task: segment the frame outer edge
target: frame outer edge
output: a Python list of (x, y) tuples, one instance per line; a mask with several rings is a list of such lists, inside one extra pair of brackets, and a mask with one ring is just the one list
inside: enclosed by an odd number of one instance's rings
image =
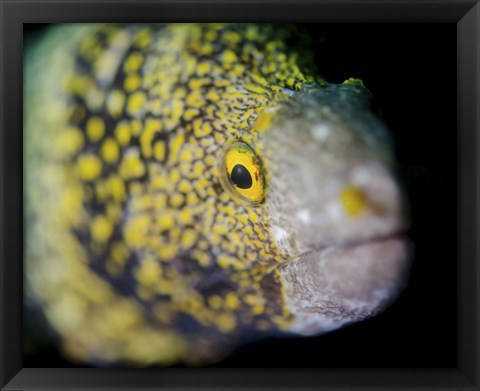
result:
[[(478, 130), (479, 120), (478, 114), (479, 104), (479, 36), (480, 4), (477, 2), (457, 25), (458, 47), (458, 55), (462, 60), (463, 69), (458, 68), (458, 90), (459, 94), (458, 113), (458, 123), (459, 127), (469, 128), (473, 134), (473, 139), (462, 140), (466, 152), (474, 154), (472, 158), (476, 163), (475, 167), (470, 167), (467, 177), (468, 181), (464, 181), (459, 205), (460, 211), (465, 219), (475, 217), (478, 223), (478, 199), (474, 198), (478, 193), (478, 156), (474, 153), (478, 150), (478, 135), (473, 131)], [(0, 373), (0, 389), (16, 389), (10, 387), (22, 386), (12, 381), (9, 386), (5, 386), (14, 376), (17, 371), (16, 365), (19, 358), (21, 366), (21, 358), (12, 348), (18, 342), (4, 323), (7, 319), (7, 314), (13, 317), (19, 313), (21, 319), (21, 311), (15, 311), (13, 300), (7, 300), (6, 293), (10, 292), (9, 297), (13, 299), (15, 294), (22, 291), (14, 283), (14, 278), (7, 279), (5, 260), (5, 252), (7, 247), (11, 247), (16, 244), (8, 241), (6, 237), (13, 238), (15, 232), (9, 234), (4, 227), (6, 214), (14, 215), (15, 211), (5, 210), (7, 200), (11, 195), (3, 192), (7, 182), (18, 183), (10, 177), (5, 177), (7, 158), (15, 157), (16, 148), (7, 152), (5, 145), (9, 138), (4, 130), (7, 124), (17, 122), (21, 123), (21, 115), (17, 118), (15, 106), (18, 102), (10, 100), (2, 99), (0, 115), (0, 169), (0, 232), (2, 239), (0, 243), (0, 256), (2, 260), (0, 267), (2, 287), (1, 309), (2, 319), (0, 342), (3, 346), (1, 354)], [(465, 318), (473, 311), (478, 311), (478, 287), (473, 280), (475, 277), (478, 285), (478, 258), (475, 270), (464, 268), (459, 269), (459, 278), (466, 282), (465, 286), (459, 285), (460, 293), (465, 297), (474, 294), (474, 308), (459, 301), (459, 316), (462, 320), (459, 329), (459, 342), (473, 346), (467, 351), (470, 355), (462, 359), (459, 353), (459, 365), (464, 371), (463, 375), (468, 375), (468, 380), (474, 381), (477, 387), (479, 378), (475, 371), (479, 364), (478, 335), (478, 322), (478, 313), (473, 314), (475, 321), (473, 325), (465, 322)], [(13, 93), (18, 70), (6, 80), (3, 60), (6, 54), (13, 56), (15, 61), (19, 58), (21, 64), (21, 31), (20, 35), (20, 45), (15, 48), (11, 41), (7, 43), (6, 31), (13, 31), (15, 36), (21, 23), (15, 14), (13, 19), (6, 17), (6, 9), (15, 6), (14, 2), (0, 0), (1, 42), (0, 52), (1, 68), (0, 76), (1, 98), (7, 97), (9, 91)], [(467, 244), (467, 238), (475, 243), (478, 238), (477, 231), (471, 232), (464, 230), (464, 237), (469, 232), (468, 238), (459, 237), (458, 244)], [(460, 207), (468, 202), (475, 202), (477, 207), (474, 214), (471, 210), (464, 210)], [(475, 34), (473, 40), (476, 46), (469, 42), (462, 47), (460, 38), (471, 37), (473, 27)], [(28, 5), (53, 2), (31, 1), (19, 1), (17, 5)], [(462, 157), (459, 166), (466, 169), (463, 165), (468, 160)], [(466, 75), (474, 75), (474, 81), (465, 80)], [(25, 369), (18, 372), (17, 381), (21, 374), (27, 375)], [(472, 194), (472, 179), (476, 185), (475, 189), (476, 193)], [(9, 273), (16, 270), (19, 266), (15, 268), (8, 266)], [(463, 7), (473, 2), (462, 1)], [(462, 389), (474, 389), (462, 384)], [(472, 52), (477, 54), (475, 58), (470, 57)], [(478, 254), (478, 247), (475, 247), (476, 257)], [(476, 127), (471, 129), (470, 122)], [(39, 386), (29, 387), (33, 390)], [(474, 361), (468, 361), (472, 356)], [(473, 335), (474, 339), (467, 338)], [(464, 93), (463, 99), (460, 92)]]
[[(7, 58), (15, 63), (22, 64), (22, 36), (22, 20), (15, 14), (13, 5), (10, 1), (0, 0), (1, 23), (0, 40), (1, 79), (0, 146), (0, 239), (1, 305), (1, 337), (0, 387), (4, 387), (22, 368), (22, 336), (23, 326), (17, 327), (11, 327), (15, 323), (22, 325), (22, 306), (17, 305), (15, 298), (23, 302), (22, 287), (22, 278), (18, 279), (12, 276), (21, 276), (23, 264), (22, 199), (22, 178), (14, 173), (22, 171), (22, 128), (18, 129), (18, 124), (22, 124), (22, 69), (15, 68), (7, 74), (5, 63)], [(8, 124), (19, 131), (7, 132)], [(7, 255), (14, 261), (7, 263)], [(20, 85), (16, 82), (20, 79)]]
[[(458, 353), (458, 366), (475, 386), (479, 388), (479, 313), (479, 232), (478, 227), (480, 219), (479, 210), (479, 186), (480, 171), (479, 164), (480, 118), (479, 114), (480, 102), (480, 1), (457, 23), (457, 81), (458, 95), (457, 99), (458, 151), (458, 176), (460, 181), (459, 186), (458, 209), (462, 222), (458, 233), (459, 254), (461, 261), (458, 265), (458, 327), (457, 331)], [(473, 301), (472, 306), (468, 305), (465, 300), (468, 296)], [(474, 205), (474, 210), (468, 209), (466, 205)], [(468, 258), (475, 258), (466, 262)]]

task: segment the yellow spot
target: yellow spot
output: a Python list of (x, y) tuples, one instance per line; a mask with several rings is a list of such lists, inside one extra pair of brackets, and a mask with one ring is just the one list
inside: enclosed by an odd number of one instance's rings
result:
[(353, 186), (346, 186), (340, 193), (339, 197), (347, 215), (353, 217), (359, 214), (365, 209), (366, 205), (366, 200), (363, 192), (359, 189)]
[(225, 234), (229, 231), (229, 227), (225, 225), (215, 225), (213, 228), (213, 232), (221, 235), (224, 234)]
[(176, 245), (170, 244), (166, 244), (160, 248), (158, 254), (161, 259), (165, 260), (169, 260), (175, 257), (178, 251), (178, 247)]
[(150, 29), (146, 28), (141, 30), (136, 34), (134, 41), (135, 46), (142, 48), (144, 48), (150, 44), (152, 37), (152, 32)]
[(354, 78), (350, 78), (346, 80), (341, 84), (353, 85), (357, 85), (360, 86), (364, 88), (366, 88), (362, 80), (360, 79)]
[(122, 112), (123, 111), (123, 107), (125, 103), (125, 96), (123, 92), (119, 90), (115, 90), (110, 93), (110, 94), (107, 99), (107, 107), (108, 111), (113, 118), (118, 118)]
[(258, 39), (258, 31), (256, 26), (250, 25), (247, 30), (246, 33), (246, 38), (251, 41), (254, 41)]
[(240, 76), (244, 73), (245, 69), (245, 66), (242, 64), (238, 64), (232, 69), (231, 73), (236, 76)]
[(131, 128), (132, 134), (133, 136), (137, 136), (141, 133), (142, 127), (142, 121), (138, 119), (135, 119), (131, 121)]
[(130, 73), (135, 72), (139, 69), (143, 62), (143, 56), (140, 52), (135, 52), (130, 55), (126, 60), (124, 64), (124, 69), (125, 73)]
[(161, 194), (157, 194), (153, 196), (152, 197), (152, 203), (153, 207), (157, 209), (157, 210), (161, 210), (165, 208), (166, 206), (166, 194), (162, 193)]
[(225, 304), (227, 308), (235, 310), (236, 309), (240, 306), (240, 303), (236, 295), (232, 292), (231, 292), (227, 294), (225, 300)]
[(260, 85), (249, 83), (245, 86), (248, 91), (253, 93), (263, 95), (267, 93), (268, 92), (267, 88)]
[(161, 271), (160, 267), (159, 262), (154, 259), (149, 257), (143, 260), (139, 267), (135, 272), (135, 277), (140, 284), (144, 286), (152, 286), (159, 282), (161, 275)]
[(169, 175), (169, 179), (171, 183), (176, 183), (180, 180), (181, 176), (178, 170), (175, 169), (171, 171)]
[(182, 205), (182, 204), (184, 200), (184, 196), (180, 193), (174, 193), (174, 194), (170, 196), (170, 203), (173, 207), (177, 208)]
[(178, 154), (179, 151), (183, 145), (185, 141), (184, 135), (182, 132), (178, 132), (174, 139), (172, 141), (170, 145), (170, 156), (169, 154), (172, 163), (176, 163), (177, 162)]
[(250, 221), (252, 221), (254, 223), (258, 222), (258, 215), (253, 211), (251, 210), (248, 212)]
[(232, 63), (237, 61), (238, 59), (237, 55), (232, 51), (231, 50), (227, 50), (224, 52), (223, 61), (226, 63)]
[(255, 225), (254, 230), (257, 234), (257, 237), (261, 240), (266, 240), (266, 237), (264, 233), (259, 227), (260, 226), (256, 226)]
[(205, 39), (211, 42), (213, 42), (217, 37), (217, 32), (214, 30), (209, 30), (205, 32)]
[(245, 227), (244, 227), (242, 231), (244, 233), (247, 235), (252, 235), (253, 233), (253, 231), (251, 227), (249, 226)]
[(236, 217), (238, 218), (237, 219), (241, 222), (240, 223), (244, 225), (246, 224), (248, 220), (248, 216), (246, 215), (240, 215)]
[(225, 136), (222, 133), (216, 132), (214, 135), (215, 140), (217, 143), (218, 144), (223, 144), (225, 140)]
[(111, 249), (111, 255), (113, 260), (118, 264), (123, 265), (128, 258), (129, 254), (128, 249), (123, 242), (116, 242), (112, 244)]
[(175, 222), (173, 216), (169, 213), (163, 213), (158, 219), (158, 227), (160, 232), (166, 231), (172, 228)]
[(163, 105), (161, 100), (159, 99), (154, 99), (156, 100), (151, 100), (149, 103), (149, 107), (150, 111), (154, 114), (159, 115), (161, 114), (162, 105)]
[(132, 74), (127, 76), (124, 83), (124, 87), (126, 91), (130, 92), (134, 91), (139, 88), (139, 87), (141, 83), (141, 79), (139, 75), (135, 74)]
[(263, 111), (258, 117), (258, 118), (255, 124), (255, 129), (259, 131), (263, 131), (269, 128), (271, 124), (271, 120), (274, 113), (270, 112)]
[(77, 166), (78, 172), (81, 178), (87, 181), (93, 180), (99, 176), (101, 172), (102, 166), (100, 160), (94, 155), (83, 155), (78, 158)]
[(218, 326), (221, 332), (226, 333), (230, 332), (235, 328), (236, 324), (235, 318), (233, 314), (226, 312), (224, 313), (219, 314), (218, 319)]
[(127, 106), (127, 110), (130, 115), (135, 116), (141, 114), (144, 108), (147, 99), (145, 94), (142, 92), (134, 92), (129, 98)]
[(199, 108), (203, 106), (205, 102), (204, 101), (201, 93), (200, 90), (195, 90), (188, 95), (185, 101), (186, 101), (187, 106), (193, 107), (195, 108)]
[(129, 192), (134, 196), (141, 196), (142, 194), (143, 188), (142, 184), (136, 181), (129, 183)]
[(264, 247), (264, 243), (261, 241), (257, 240), (253, 240), (252, 242), (255, 247), (259, 250), (262, 250)]
[(142, 153), (146, 158), (150, 158), (152, 155), (152, 144), (151, 144), (156, 132), (158, 132), (161, 128), (161, 124), (159, 120), (149, 119), (146, 123), (145, 127), (141, 134), (140, 138), (140, 142), (142, 151)]
[(122, 160), (119, 170), (121, 176), (126, 179), (132, 179), (130, 178), (140, 177), (144, 175), (146, 170), (144, 163), (140, 160), (139, 155), (137, 150), (133, 150), (126, 154)]
[(257, 297), (255, 295), (251, 294), (248, 294), (243, 297), (243, 299), (244, 301), (251, 306), (255, 305), (257, 302)]
[(102, 145), (101, 149), (101, 153), (104, 160), (108, 163), (112, 163), (116, 162), (119, 156), (119, 149), (117, 144), (114, 139), (110, 138), (107, 138)]
[(198, 246), (201, 250), (207, 250), (209, 247), (209, 242), (203, 239), (199, 241)]
[(75, 225), (77, 224), (77, 220), (79, 216), (82, 209), (82, 205), (83, 197), (82, 187), (77, 185), (78, 186), (72, 186), (66, 188), (64, 193), (63, 200), (65, 207), (64, 211), (67, 211), (67, 216), (69, 220)]
[(190, 89), (193, 90), (197, 90), (201, 88), (203, 86), (209, 83), (209, 79), (207, 78), (200, 78), (198, 79), (191, 79), (188, 84)]
[(93, 239), (97, 242), (103, 243), (109, 239), (113, 231), (113, 227), (110, 221), (104, 216), (100, 215), (95, 217), (92, 223), (91, 228), (91, 235)]
[(191, 229), (188, 229), (184, 231), (182, 235), (181, 244), (184, 249), (188, 249), (192, 247), (197, 239), (197, 232)]
[(58, 150), (61, 151), (62, 156), (68, 156), (73, 154), (77, 152), (82, 148), (84, 143), (84, 139), (81, 131), (77, 128), (73, 127), (69, 127), (59, 134), (59, 136), (56, 140), (58, 146)]
[(187, 121), (189, 121), (199, 114), (199, 110), (195, 108), (190, 108), (184, 111), (183, 118)]
[(130, 141), (131, 136), (131, 132), (129, 124), (125, 121), (119, 122), (115, 130), (115, 136), (119, 144), (124, 147), (128, 145)]
[(222, 307), (223, 301), (221, 297), (217, 295), (213, 295), (208, 298), (208, 303), (211, 309), (218, 309)]
[(292, 88), (296, 86), (296, 80), (293, 78), (291, 77), (286, 80), (287, 86), (288, 86)]
[(72, 94), (76, 94), (81, 96), (85, 96), (86, 92), (93, 87), (93, 81), (89, 76), (83, 75), (75, 74), (77, 75), (72, 75), (72, 77), (67, 81), (66, 86), (67, 91)]
[(223, 254), (218, 257), (217, 262), (220, 267), (224, 269), (228, 269), (228, 268), (232, 267), (237, 270), (243, 270), (245, 269), (245, 265), (244, 265), (237, 259), (233, 257)]
[(105, 125), (103, 120), (99, 117), (93, 117), (88, 120), (88, 121), (86, 126), (88, 138), (93, 142), (99, 141), (103, 136), (105, 131)]
[(196, 194), (192, 192), (193, 193), (189, 193), (186, 198), (187, 204), (192, 205), (198, 204), (199, 200), (197, 195)]
[(208, 147), (214, 144), (215, 142), (215, 140), (211, 137), (205, 137), (200, 140), (200, 145), (203, 147)]
[(124, 181), (119, 177), (117, 176), (113, 176), (108, 179), (107, 184), (109, 188), (110, 193), (116, 201), (120, 202), (124, 200), (126, 196), (126, 190)]
[(209, 155), (210, 156), (205, 157), (205, 162), (208, 166), (212, 166), (216, 164), (217, 162), (217, 161), (213, 156)]
[(242, 100), (245, 98), (245, 94), (241, 92), (235, 91), (231, 92), (227, 92), (223, 94), (223, 97), (226, 98), (233, 100)]
[(199, 251), (194, 251), (193, 250), (192, 255), (197, 261), (201, 266), (209, 266), (211, 262), (210, 256), (206, 253)]
[(203, 122), (202, 130), (204, 135), (208, 135), (211, 134), (212, 130), (212, 128), (210, 124), (206, 122), (204, 124)]
[(157, 161), (163, 161), (165, 158), (165, 145), (163, 142), (159, 141), (156, 141), (154, 145), (154, 156)]
[(206, 97), (209, 101), (214, 102), (216, 102), (220, 100), (220, 96), (218, 94), (215, 90), (211, 89), (207, 94)]
[(125, 227), (124, 235), (126, 243), (131, 247), (136, 248), (143, 246), (146, 240), (146, 236), (149, 228), (150, 220), (149, 216), (145, 215), (139, 215), (132, 218), (126, 222)]
[(199, 54), (204, 56), (208, 56), (212, 53), (214, 48), (212, 47), (214, 46), (209, 43), (204, 43), (199, 49)]
[(189, 181), (185, 180), (182, 180), (178, 185), (177, 189), (182, 193), (186, 194), (187, 193), (191, 191), (192, 187)]
[(252, 313), (256, 315), (258, 315), (264, 312), (265, 309), (263, 305), (254, 305), (256, 306), (252, 307)]
[(206, 74), (207, 74), (210, 72), (211, 66), (208, 62), (203, 62), (205, 63), (200, 63), (197, 67), (197, 72), (200, 76)]

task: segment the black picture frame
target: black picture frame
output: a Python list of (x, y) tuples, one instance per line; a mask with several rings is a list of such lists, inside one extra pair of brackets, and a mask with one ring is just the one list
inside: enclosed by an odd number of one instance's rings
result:
[[(478, 1), (343, 1), (297, 1), (294, 6), (289, 2), (261, 0), (256, 2), (230, 1), (50, 1), (46, 0), (32, 1), (0, 0), (1, 36), (0, 174), (0, 257), (1, 285), (0, 384), (2, 390), (101, 389), (298, 389), (306, 388), (325, 389), (445, 389), (478, 390), (480, 386), (479, 365), (479, 302), (478, 215), (479, 163), (478, 158), (480, 91), (480, 5)], [(458, 344), (457, 368), (412, 370), (406, 369), (301, 369), (289, 370), (261, 369), (167, 369), (160, 371), (125, 369), (60, 369), (22, 368), (22, 267), (23, 237), (22, 214), (23, 201), (22, 178), (22, 52), (23, 23), (90, 22), (132, 21), (132, 18), (141, 22), (154, 21), (186, 22), (195, 21), (229, 21), (270, 22), (274, 21), (321, 22), (448, 22), (457, 24), (458, 225), (458, 300), (457, 304)]]

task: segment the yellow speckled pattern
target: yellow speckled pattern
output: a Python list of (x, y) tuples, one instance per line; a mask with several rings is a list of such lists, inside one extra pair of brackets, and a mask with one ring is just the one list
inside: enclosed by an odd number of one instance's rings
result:
[(301, 46), (294, 49), (286, 45), (296, 32), (289, 27), (280, 28), (269, 25), (174, 24), (170, 25), (96, 25), (57, 27), (28, 57), (26, 92), (27, 172), (28, 216), (33, 218), (27, 241), (27, 268), (33, 291), (45, 305), (47, 318), (64, 341), (63, 347), (71, 358), (96, 362), (123, 360), (140, 365), (174, 362), (179, 359), (194, 362), (206, 358), (233, 335), (250, 330), (286, 330), (292, 318), (283, 304), (282, 289), (274, 266), (284, 260), (273, 242), (264, 205), (239, 203), (220, 185), (219, 162), (225, 144), (238, 139), (253, 146), (257, 132), (268, 128), (271, 119), (267, 109), (288, 98), (285, 91), (300, 90), (305, 83), (322, 82), (320, 78), (313, 78), (312, 64)]

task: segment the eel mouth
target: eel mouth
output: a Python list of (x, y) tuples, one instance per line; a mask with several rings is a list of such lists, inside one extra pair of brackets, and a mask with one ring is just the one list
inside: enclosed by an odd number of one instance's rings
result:
[(352, 310), (359, 306), (372, 309), (383, 307), (391, 302), (405, 286), (413, 251), (413, 245), (409, 240), (405, 231), (399, 231), (362, 240), (324, 246), (301, 254), (293, 263), (302, 269), (302, 280), (314, 290), (335, 302), (336, 301), (342, 302), (342, 306), (347, 309)]
[(326, 246), (308, 251), (293, 259), (282, 268), (285, 285), (287, 305), (296, 318), (291, 328), (294, 332), (306, 335), (312, 335), (333, 330), (346, 324), (373, 316), (390, 306), (404, 288), (408, 279), (413, 247), (405, 232), (400, 231), (385, 235), (373, 237), (368, 239)]
[(388, 234), (380, 235), (365, 239), (354, 240), (348, 241), (341, 243), (337, 243), (316, 247), (311, 251), (317, 251), (340, 250), (346, 251), (349, 249), (353, 249), (357, 247), (363, 246), (376, 245), (387, 241), (406, 240), (407, 234), (405, 231), (397, 231)]
[[(400, 242), (409, 243), (407, 229), (400, 229), (390, 233), (379, 235), (364, 239), (351, 240), (342, 242), (308, 246), (311, 248), (293, 258), (298, 260), (313, 254), (319, 255), (323, 254), (327, 254), (330, 252), (346, 252), (353, 251), (357, 248), (366, 248), (372, 246), (387, 245), (390, 243), (396, 243)], [(411, 244), (407, 245), (411, 247)]]

